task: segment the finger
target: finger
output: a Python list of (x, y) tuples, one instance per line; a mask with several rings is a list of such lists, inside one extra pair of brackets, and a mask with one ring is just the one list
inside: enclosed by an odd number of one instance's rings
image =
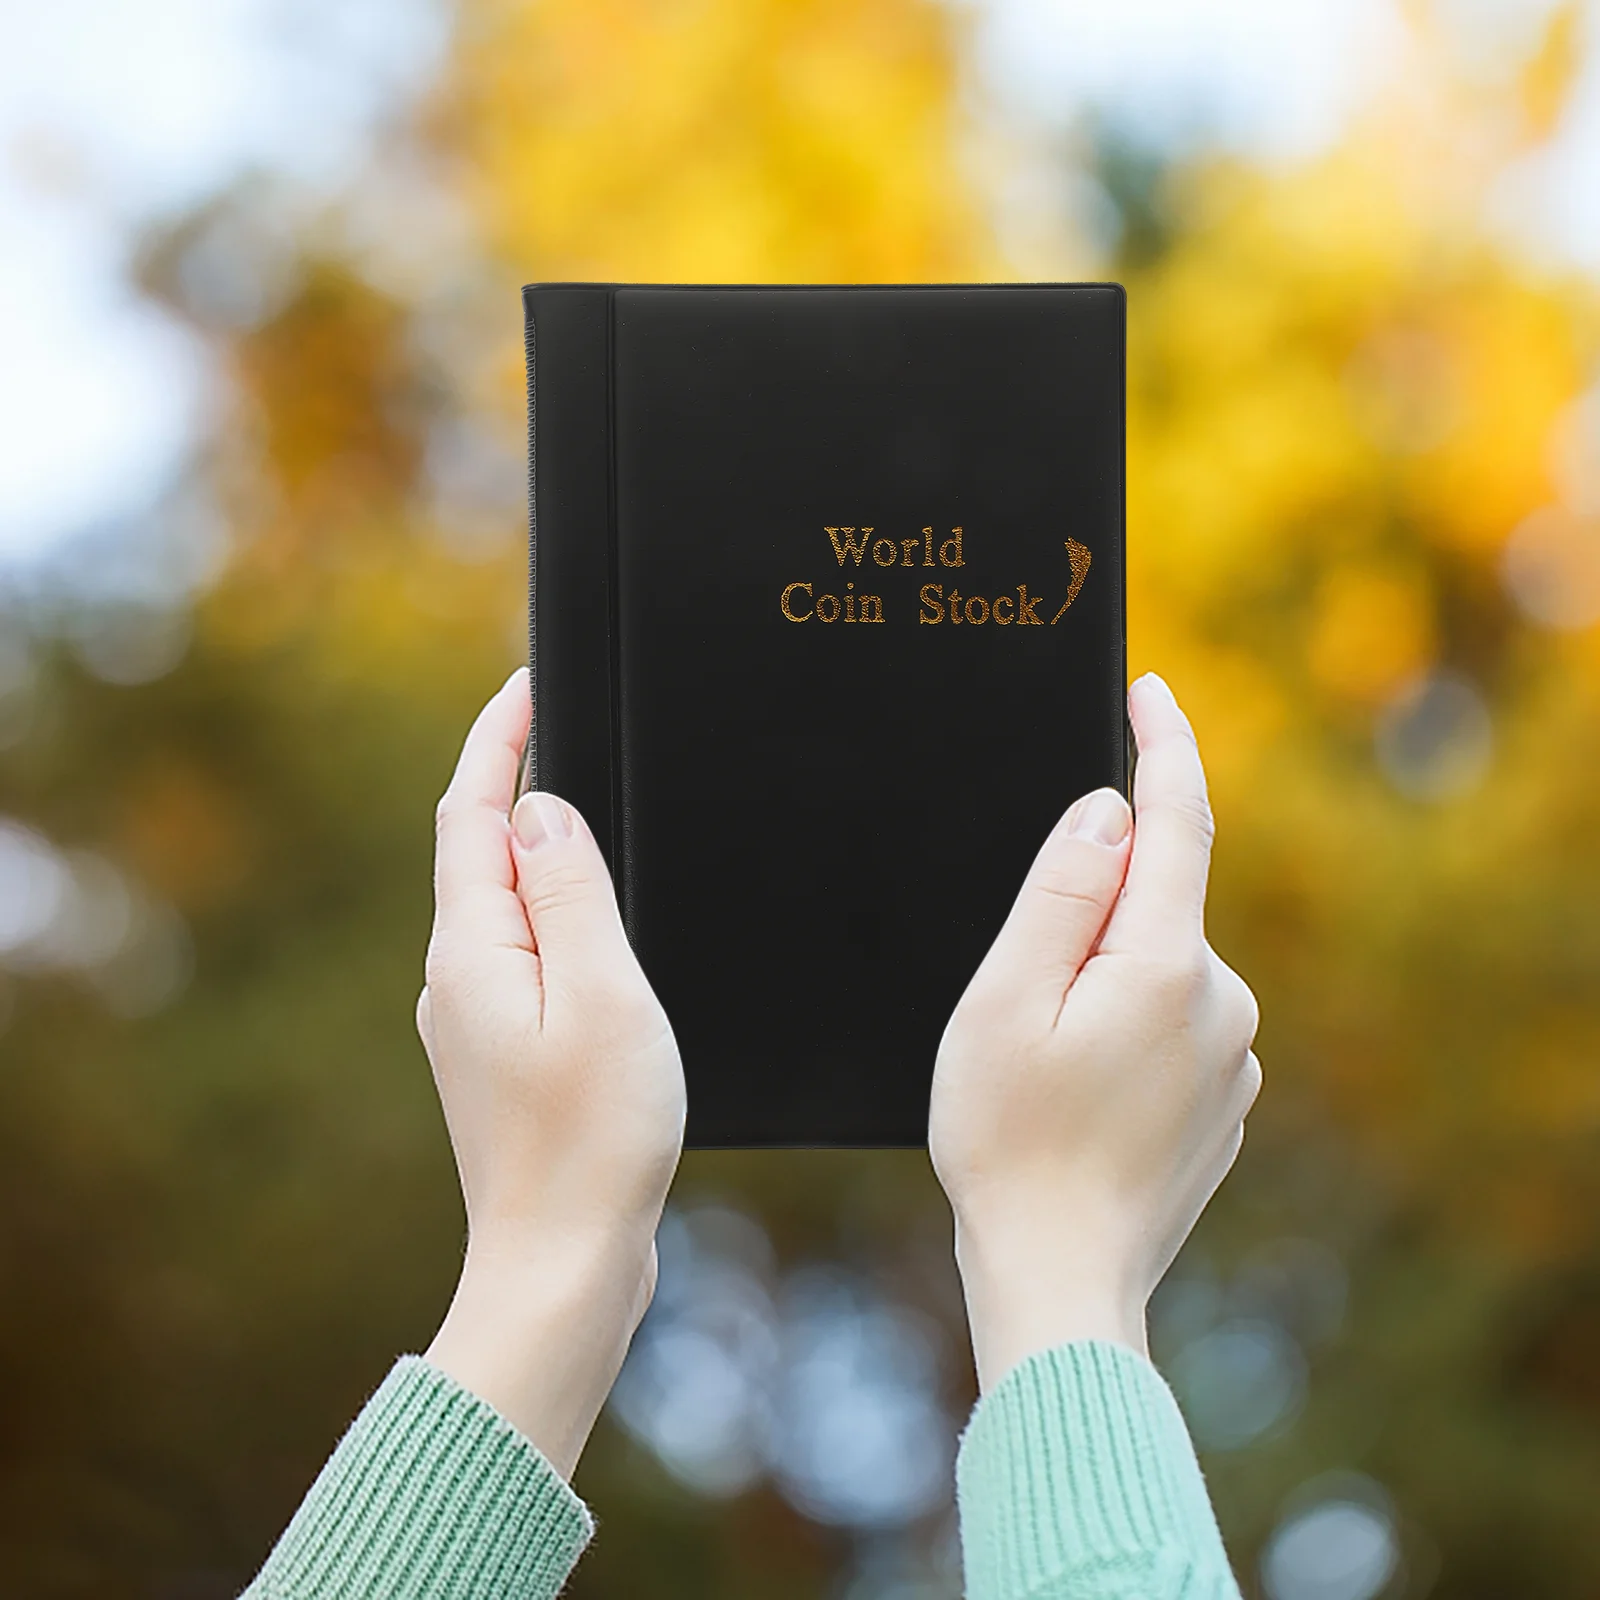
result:
[(419, 994), (416, 1010), (416, 1027), (425, 1050), (431, 1060), (434, 1054), (435, 1035), (431, 992), (426, 983)]
[(526, 668), (519, 668), (483, 708), (467, 736), (455, 771), (437, 810), (435, 875), (436, 929), (449, 934), (468, 932), (491, 942), (528, 945), (529, 935), (516, 895), (507, 816), (514, 799), (523, 747), (531, 715)]
[(635, 1327), (649, 1308), (654, 1298), (659, 1282), (659, 1258), (657, 1242), (652, 1239), (638, 1298)]
[(1260, 1094), (1263, 1082), (1262, 1066), (1256, 1052), (1252, 1049), (1247, 1051), (1235, 1088), (1236, 1099), (1241, 1108), (1238, 1113), (1241, 1123), (1252, 1108)]
[(1132, 819), (1126, 800), (1109, 787), (1084, 796), (1071, 807), (1041, 847), (1004, 924), (974, 977), (971, 988), (992, 998), (1036, 992), (1057, 1006), (1091, 952), (1123, 885)]
[(1126, 893), (1107, 938), (1110, 943), (1148, 945), (1188, 937), (1202, 924), (1213, 828), (1204, 772), (1193, 730), (1163, 679), (1149, 673), (1135, 682), (1129, 694), (1130, 716), (1139, 748), (1134, 787), (1134, 840), (1127, 873)]
[(1259, 1025), (1260, 1015), (1259, 1006), (1253, 992), (1243, 978), (1211, 951), (1210, 958), (1215, 975), (1214, 987), (1218, 997), (1227, 1037), (1237, 1042), (1240, 1050), (1246, 1050), (1253, 1044)]
[(623, 929), (611, 878), (596, 840), (576, 809), (553, 794), (535, 791), (521, 797), (512, 814), (511, 827), (516, 889), (549, 978), (575, 983), (586, 973), (599, 975), (615, 971), (617, 962), (635, 962)]

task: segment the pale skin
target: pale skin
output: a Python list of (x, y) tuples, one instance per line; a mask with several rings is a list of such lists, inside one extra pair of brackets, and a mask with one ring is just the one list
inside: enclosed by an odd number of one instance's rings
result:
[(1146, 1353), (1145, 1311), (1151, 1294), (1236, 1157), (1262, 1074), (1252, 1049), (1258, 1010), (1249, 988), (1209, 947), (1203, 926), (1212, 826), (1203, 770), (1192, 730), (1163, 681), (1151, 674), (1134, 683), (1128, 702), (1139, 750), (1133, 813), (1115, 790), (1099, 790), (1073, 804), (1041, 848), (1005, 924), (959, 1002), (940, 1043), (933, 1086), (929, 1151), (956, 1218), (956, 1244), (981, 1388), (987, 1390), (1028, 1354), (1075, 1338), (1109, 1338)]
[[(1140, 755), (1133, 810), (1111, 789), (1078, 800), (1043, 844), (1009, 918), (952, 1015), (937, 1054), (930, 1119), (930, 1154), (951, 1205), (980, 1384), (986, 1391), (1027, 1355), (1073, 1338), (1103, 1337), (1144, 1352), (1147, 1299), (1233, 1161), (1260, 1081), (1252, 995), (1206, 944), (1203, 916), (1211, 827), (1203, 773), (1190, 726), (1160, 679), (1143, 677), (1128, 697)], [(599, 846), (573, 807), (549, 794), (513, 798), (530, 715), (526, 670), (518, 670), (477, 718), (438, 814), (435, 921), (417, 1015), (455, 1149), (469, 1225), (461, 1282), (427, 1359), (496, 1407), (569, 1478), (655, 1287), (654, 1235), (681, 1150), (686, 1089), (671, 1026), (628, 945)]]

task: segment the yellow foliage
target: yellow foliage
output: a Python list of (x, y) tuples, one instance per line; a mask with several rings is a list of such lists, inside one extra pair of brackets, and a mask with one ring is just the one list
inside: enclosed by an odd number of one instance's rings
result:
[(1503, 271), (1488, 267), (1451, 293), (1435, 308), (1435, 324), (1446, 347), (1454, 414), (1441, 443), (1418, 459), (1412, 469), (1409, 499), (1413, 511), (1445, 541), (1481, 551), (1497, 548), (1516, 524), (1552, 496), (1549, 441), (1582, 381), (1581, 350), (1571, 312), (1556, 295), (1511, 281)]
[(1315, 596), (1306, 650), (1313, 679), (1335, 696), (1371, 704), (1380, 703), (1429, 664), (1434, 650), (1433, 614), (1427, 589), (1420, 573), (1352, 565), (1330, 569), (1321, 579)]
[(687, 281), (922, 281), (981, 277), (994, 262), (958, 172), (956, 72), (949, 16), (921, 0), (472, 0), (465, 8), (458, 65), (445, 112), (452, 143), (463, 158), (473, 204), (498, 254), (524, 279)]
[(309, 522), (368, 513), (397, 501), (409, 486), (416, 466), (416, 439), (395, 414), (404, 373), (401, 308), (374, 291), (347, 269), (324, 263), (311, 263), (300, 293), (281, 316), (237, 346), (234, 357), (238, 384), (250, 399), (267, 477), (292, 517)]
[(1583, 65), (1581, 35), (1584, 24), (1583, 0), (1565, 0), (1550, 13), (1538, 48), (1522, 66), (1518, 85), (1520, 102), (1528, 132), (1535, 139), (1547, 138), (1555, 129), (1568, 104)]

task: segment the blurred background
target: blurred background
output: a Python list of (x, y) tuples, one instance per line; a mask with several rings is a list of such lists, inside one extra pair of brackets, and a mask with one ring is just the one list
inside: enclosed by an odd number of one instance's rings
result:
[[(1157, 1298), (1153, 1345), (1190, 1418), (1245, 1591), (1272, 1600), (1600, 1596), (1600, 145), (1600, 4), (1531, 0), (207, 0), (0, 1), (0, 1596), (214, 1600), (241, 1587), (393, 1353), (425, 1345), (447, 1301), (463, 1239), (450, 1155), (411, 1017), (429, 914), (430, 815), (470, 715), (524, 653), (521, 284), (532, 278), (878, 281), (1119, 278), (1130, 290), (1129, 609), (1133, 669), (1164, 671), (1198, 724), (1218, 817), (1211, 937), (1259, 991), (1267, 1086), (1240, 1164)], [(574, 1597), (955, 1600), (951, 1455), (973, 1393), (945, 1209), (920, 1152), (691, 1155), (662, 1235), (662, 1287), (578, 1479), (602, 1519)]]

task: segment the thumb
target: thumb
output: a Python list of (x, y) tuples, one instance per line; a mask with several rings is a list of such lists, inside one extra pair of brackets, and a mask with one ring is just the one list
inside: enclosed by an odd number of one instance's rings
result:
[(542, 963), (569, 970), (605, 964), (629, 949), (619, 916), (612, 882), (596, 840), (576, 809), (553, 794), (535, 791), (522, 795), (511, 813), (511, 834), (518, 895), (525, 909)]
[(974, 978), (972, 988), (1015, 1000), (1044, 991), (1057, 1005), (1093, 949), (1120, 892), (1127, 868), (1132, 815), (1126, 800), (1114, 789), (1103, 788), (1081, 798), (1070, 808), (1040, 848), (1009, 915)]

